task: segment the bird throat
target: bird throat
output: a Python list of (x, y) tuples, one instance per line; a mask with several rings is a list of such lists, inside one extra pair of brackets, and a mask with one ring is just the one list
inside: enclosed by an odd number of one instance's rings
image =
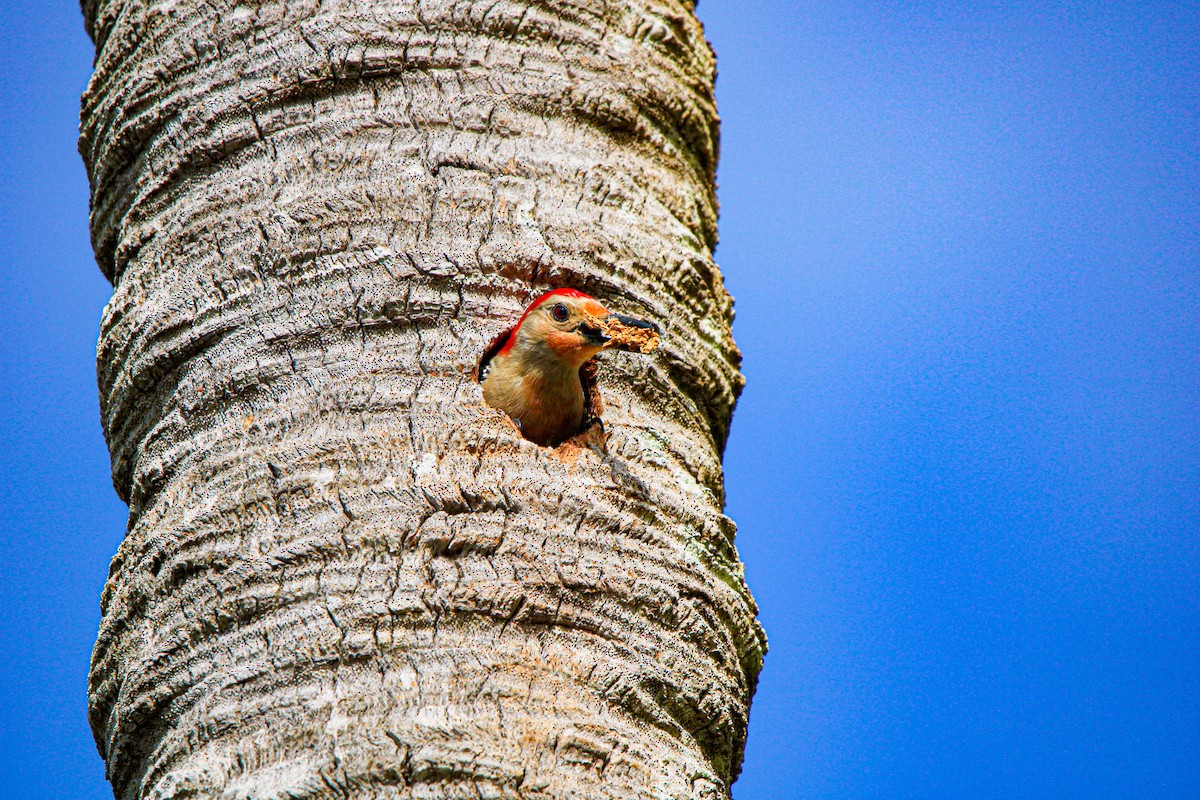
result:
[(483, 386), (485, 400), (493, 407), (506, 411), (519, 426), (523, 435), (530, 440), (543, 445), (555, 445), (577, 433), (582, 422), (584, 403), (583, 390), (578, 368), (544, 348), (519, 344), (511, 350), (494, 358)]

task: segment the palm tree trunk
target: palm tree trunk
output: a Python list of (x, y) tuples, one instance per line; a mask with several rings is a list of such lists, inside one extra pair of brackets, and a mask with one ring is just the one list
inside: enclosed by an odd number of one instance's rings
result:
[[(723, 513), (721, 453), (741, 378), (730, 328), (733, 307), (711, 255), (716, 236), (714, 59), (689, 5), (678, 0), (375, 0), (83, 0), (98, 58), (83, 104), (80, 146), (92, 184), (92, 235), (98, 263), (114, 284), (97, 347), (101, 405), (117, 491), (130, 505), (129, 531), (112, 564), (90, 678), (90, 717), (117, 798), (725, 798), (741, 763), (748, 709), (765, 643)], [(601, 371), (608, 450), (536, 447), (485, 405), (471, 373), (477, 356), (535, 292), (568, 284), (664, 327), (664, 346), (652, 356), (608, 355)]]

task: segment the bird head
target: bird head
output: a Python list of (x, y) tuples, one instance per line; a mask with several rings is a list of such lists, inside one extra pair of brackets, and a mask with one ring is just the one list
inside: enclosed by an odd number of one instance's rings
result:
[(627, 328), (659, 330), (653, 323), (609, 312), (599, 301), (582, 292), (572, 289), (558, 289), (542, 295), (530, 304), (498, 353), (505, 356), (514, 349), (521, 351), (524, 356), (542, 361), (554, 361), (570, 369), (576, 370), (603, 349), (630, 349), (624, 342), (612, 339), (606, 331), (610, 324), (617, 323)]

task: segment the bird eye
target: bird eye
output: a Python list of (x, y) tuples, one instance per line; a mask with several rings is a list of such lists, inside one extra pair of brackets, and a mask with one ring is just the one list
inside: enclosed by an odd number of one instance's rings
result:
[(551, 314), (555, 320), (560, 322), (568, 320), (569, 312), (565, 305), (560, 303), (554, 305), (551, 309)]

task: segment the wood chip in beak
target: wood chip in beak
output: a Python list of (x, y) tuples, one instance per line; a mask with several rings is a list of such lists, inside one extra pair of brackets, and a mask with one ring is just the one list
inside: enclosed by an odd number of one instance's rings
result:
[(631, 352), (649, 353), (658, 347), (660, 340), (660, 328), (654, 323), (618, 314), (609, 314), (603, 317), (588, 316), (580, 326), (581, 331), (594, 338), (597, 344), (603, 344), (605, 349), (619, 349)]

